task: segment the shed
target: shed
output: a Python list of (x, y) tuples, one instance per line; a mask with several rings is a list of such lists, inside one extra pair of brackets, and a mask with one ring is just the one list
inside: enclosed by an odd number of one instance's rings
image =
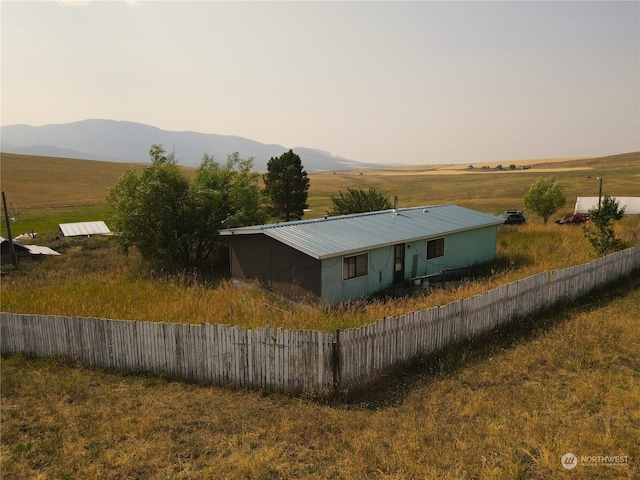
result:
[(93, 221), (89, 222), (83, 222), (59, 224), (59, 229), (62, 236), (66, 237), (81, 236), (104, 235), (111, 235), (112, 233), (106, 225), (104, 221)]
[[(640, 197), (613, 197), (618, 203), (619, 208), (625, 208), (625, 215), (640, 215)], [(590, 210), (597, 209), (600, 197), (596, 196), (594, 197), (577, 197), (574, 212), (574, 214), (588, 214)]]
[[(13, 240), (14, 250), (18, 261), (23, 258), (29, 258), (41, 255), (59, 255), (61, 254), (47, 247), (34, 245), (24, 245)], [(0, 236), (1, 248), (0, 246), (1, 256), (1, 262), (3, 265), (13, 263), (10, 247), (9, 240)]]
[(403, 283), (415, 277), (436, 273), (444, 269), (461, 268), (495, 259), (497, 226), (505, 222), (502, 218), (454, 205), (431, 206), (394, 209), (318, 219), (227, 229), (219, 233), (229, 237), (231, 277), (241, 279), (257, 279), (272, 289), (292, 298), (313, 298), (329, 304), (335, 304), (368, 296), (395, 283)]

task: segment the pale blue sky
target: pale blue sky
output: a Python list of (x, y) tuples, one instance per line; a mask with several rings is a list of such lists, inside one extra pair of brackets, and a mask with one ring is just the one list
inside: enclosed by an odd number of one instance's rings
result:
[(1, 1), (1, 124), (45, 125), (94, 118), (136, 121), (164, 129), (233, 135), (285, 146), (317, 148), (357, 161), (423, 164), (518, 160), (530, 158), (594, 156), (640, 150), (640, 2), (591, 1), (553, 2), (221, 2), (203, 1), (73, 2)]

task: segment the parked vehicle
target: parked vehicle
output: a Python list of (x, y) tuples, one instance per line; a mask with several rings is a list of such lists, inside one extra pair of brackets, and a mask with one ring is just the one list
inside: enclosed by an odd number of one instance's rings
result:
[(524, 216), (522, 211), (514, 210), (508, 210), (501, 216), (505, 219), (504, 223), (510, 225), (521, 225), (526, 224), (526, 219)]
[(560, 220), (556, 220), (556, 224), (581, 224), (585, 223), (589, 221), (589, 215), (579, 214), (575, 214), (571, 215), (566, 215)]

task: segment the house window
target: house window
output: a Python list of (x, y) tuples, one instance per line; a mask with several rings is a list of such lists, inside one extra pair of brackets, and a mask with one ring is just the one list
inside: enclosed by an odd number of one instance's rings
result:
[(362, 254), (343, 258), (343, 280), (347, 280), (367, 275), (368, 273), (368, 254)]
[(444, 256), (444, 238), (438, 238), (440, 239), (430, 240), (427, 243), (427, 259), (430, 259)]

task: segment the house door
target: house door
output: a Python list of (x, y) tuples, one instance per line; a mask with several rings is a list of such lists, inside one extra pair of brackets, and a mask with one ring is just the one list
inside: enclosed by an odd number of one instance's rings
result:
[(404, 273), (405, 251), (405, 244), (395, 244), (394, 265), (394, 283), (400, 283), (404, 281)]

